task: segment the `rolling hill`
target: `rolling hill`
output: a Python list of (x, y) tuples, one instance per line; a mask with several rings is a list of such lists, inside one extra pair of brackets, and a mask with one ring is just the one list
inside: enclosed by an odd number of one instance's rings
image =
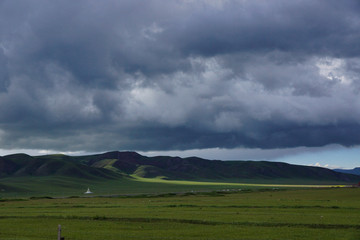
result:
[(24, 154), (16, 154), (0, 157), (0, 199), (4, 197), (35, 196), (81, 196), (89, 186), (98, 194), (110, 195), (117, 194), (167, 192), (177, 192), (194, 190), (214, 190), (220, 188), (230, 188), (235, 185), (242, 188), (249, 184), (265, 186), (267, 184), (311, 184), (352, 184), (360, 181), (360, 176), (337, 172), (325, 168), (294, 165), (278, 162), (256, 161), (230, 161), (208, 160), (195, 157), (185, 158), (164, 156), (150, 157), (143, 156), (135, 152), (120, 152), (115, 151), (100, 154), (81, 156), (70, 156), (58, 154), (53, 155), (31, 156)]
[(143, 156), (135, 152), (110, 152), (91, 156), (73, 157), (74, 160), (92, 167), (97, 167), (99, 163), (106, 163), (102, 168), (115, 169), (119, 172), (126, 174), (134, 174), (145, 178), (162, 177), (167, 179), (188, 180), (215, 180), (219, 181), (233, 179), (301, 179), (322, 180), (344, 182), (350, 182), (360, 180), (359, 176), (350, 175), (337, 172), (325, 168), (305, 166), (293, 165), (279, 162), (257, 161), (231, 161), (209, 160), (194, 157), (186, 158), (162, 156), (154, 157), (149, 157)]
[(99, 154), (83, 156), (68, 156), (59, 154), (55, 155), (31, 156), (24, 154), (16, 154), (0, 157), (0, 177), (41, 176), (49, 176), (54, 175), (88, 179), (97, 178), (110, 178), (115, 179), (123, 177), (138, 176), (144, 178), (158, 178), (177, 180), (226, 181), (240, 179), (304, 179), (318, 181), (349, 182), (355, 182), (360, 180), (360, 176), (337, 172), (325, 168), (293, 165), (280, 162), (254, 161), (230, 161), (208, 160), (195, 157), (185, 158), (164, 156), (152, 157), (143, 156), (135, 152), (121, 152), (116, 151)]
[(117, 177), (114, 172), (103, 168), (96, 168), (92, 167), (73, 161), (72, 157), (64, 155), (48, 155), (35, 157), (24, 154), (15, 154), (11, 155), (0, 157), (0, 177), (13, 177), (36, 176), (43, 176), (56, 175), (90, 179), (93, 178), (112, 178)]

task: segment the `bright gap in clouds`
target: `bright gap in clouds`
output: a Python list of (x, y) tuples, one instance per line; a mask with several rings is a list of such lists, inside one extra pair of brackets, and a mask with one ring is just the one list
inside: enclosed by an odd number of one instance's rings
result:
[(277, 159), (279, 161), (288, 162), (288, 163), (304, 165), (317, 166), (324, 167), (332, 169), (336, 168), (351, 169), (356, 167), (360, 167), (360, 147), (345, 148), (345, 147), (336, 146), (335, 148), (321, 151), (316, 151), (314, 152), (310, 151), (295, 155), (287, 156), (282, 157)]
[(53, 154), (61, 154), (73, 156), (83, 155), (94, 154), (92, 153), (91, 153), (83, 151), (74, 151), (64, 152), (52, 150), (36, 149), (10, 149), (12, 150), (4, 149), (0, 149), (0, 156), (4, 156), (13, 154), (24, 153), (29, 155), (32, 156), (46, 155)]

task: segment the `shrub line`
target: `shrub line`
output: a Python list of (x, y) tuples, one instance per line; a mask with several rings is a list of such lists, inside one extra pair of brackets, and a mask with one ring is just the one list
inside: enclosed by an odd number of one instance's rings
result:
[(160, 222), (158, 223), (167, 222), (188, 224), (211, 225), (215, 226), (218, 225), (234, 225), (239, 226), (262, 227), (299, 227), (317, 229), (356, 229), (360, 230), (360, 224), (317, 224), (295, 223), (281, 223), (259, 222), (221, 222), (200, 220), (184, 219), (158, 218), (123, 218), (117, 217), (95, 216), (92, 217), (88, 216), (55, 216), (39, 215), (37, 216), (0, 216), (0, 219), (23, 218), (38, 218), (61, 219), (89, 220), (100, 221), (111, 221), (130, 222), (153, 223)]

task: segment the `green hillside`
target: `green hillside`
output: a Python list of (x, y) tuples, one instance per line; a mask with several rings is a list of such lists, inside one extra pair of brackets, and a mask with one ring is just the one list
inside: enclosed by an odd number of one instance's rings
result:
[(358, 176), (336, 172), (325, 168), (294, 165), (278, 162), (256, 161), (230, 161), (208, 160), (195, 157), (186, 158), (162, 156), (154, 157), (149, 157), (143, 156), (135, 152), (108, 152), (101, 154), (82, 156), (53, 155), (31, 156), (24, 154), (16, 154), (0, 157), (0, 177), (49, 176), (64, 176), (85, 179), (101, 178), (110, 179), (115, 179), (134, 175), (145, 178), (153, 178), (160, 177), (175, 180), (192, 180), (225, 181), (231, 179), (247, 179), (251, 180), (262, 179), (266, 180), (277, 179), (304, 179), (316, 181), (353, 182), (359, 181), (360, 177)]
[(336, 172), (325, 168), (300, 166), (277, 162), (255, 161), (213, 161), (194, 157), (186, 158), (161, 156), (157, 157), (146, 157), (134, 152), (109, 152), (101, 154), (82, 156), (53, 155), (31, 156), (24, 154), (16, 154), (0, 157), (0, 197), (35, 196), (45, 195), (50, 196), (80, 196), (89, 186), (97, 195), (130, 194), (191, 191), (204, 191), (228, 188), (244, 188), (244, 183), (253, 187), (272, 187), (284, 184), (302, 185), (307, 184), (352, 184), (360, 181), (360, 176)]
[(63, 155), (49, 155), (34, 157), (24, 154), (14, 154), (0, 158), (0, 177), (11, 177), (34, 176), (50, 176), (54, 175), (65, 176), (80, 178), (92, 178), (96, 177), (105, 178), (113, 178), (118, 176), (112, 171), (108, 170), (104, 168), (96, 168), (88, 166), (79, 162), (73, 161), (72, 157)]

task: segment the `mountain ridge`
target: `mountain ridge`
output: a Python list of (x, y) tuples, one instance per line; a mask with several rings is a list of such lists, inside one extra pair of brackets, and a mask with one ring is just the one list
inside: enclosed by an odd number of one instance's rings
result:
[(0, 157), (0, 177), (35, 176), (61, 175), (82, 178), (119, 178), (136, 176), (146, 178), (151, 178), (160, 177), (164, 179), (174, 180), (213, 181), (226, 181), (240, 179), (265, 179), (269, 180), (274, 179), (309, 179), (315, 181), (352, 182), (356, 182), (360, 181), (360, 176), (338, 172), (329, 169), (318, 167), (296, 165), (280, 162), (258, 161), (246, 161), (242, 160), (234, 161), (210, 160), (197, 157), (187, 157), (187, 158), (164, 156), (147, 157), (135, 152), (127, 151), (123, 152), (115, 151), (97, 154), (80, 156), (71, 156), (58, 154), (37, 156), (32, 156), (25, 154), (14, 154)]

